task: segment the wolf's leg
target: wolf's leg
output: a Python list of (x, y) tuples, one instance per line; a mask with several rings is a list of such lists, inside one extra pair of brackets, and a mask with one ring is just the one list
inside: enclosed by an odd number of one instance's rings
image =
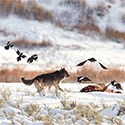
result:
[(62, 90), (60, 91), (65, 92), (58, 86), (60, 85), (56, 84), (55, 87), (56, 96), (59, 96), (59, 91), (57, 90)]
[(63, 93), (64, 91), (59, 87), (61, 86), (57, 85), (58, 89), (62, 91)]
[(42, 84), (38, 81), (34, 81), (36, 82), (34, 84), (36, 88), (38, 93), (41, 95), (41, 90), (42, 92), (43, 88), (40, 84)]
[(58, 90), (58, 88), (56, 84), (55, 87), (55, 92), (57, 97), (59, 95)]
[(51, 86), (49, 86), (48, 89), (49, 91), (51, 88)]

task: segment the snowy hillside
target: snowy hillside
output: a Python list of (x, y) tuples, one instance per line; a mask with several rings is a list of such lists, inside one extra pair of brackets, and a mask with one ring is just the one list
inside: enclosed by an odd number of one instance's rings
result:
[[(6, 6), (3, 8), (1, 8), (1, 13), (3, 10), (3, 14), (1, 14), (0, 24), (0, 28), (1, 52), (3, 53), (0, 57), (1, 63), (1, 67), (5, 66), (16, 66), (20, 65), (26, 69), (28, 68), (31, 69), (32, 65), (35, 69), (45, 69), (51, 67), (59, 67), (63, 66), (71, 68), (75, 67), (77, 63), (91, 57), (95, 57), (109, 67), (113, 67), (115, 66), (124, 69), (124, 45), (105, 39), (107, 38), (100, 39), (99, 36), (94, 33), (92, 37), (84, 35), (79, 33), (79, 29), (74, 27), (79, 26), (79, 22), (84, 25), (89, 23), (91, 23), (99, 27), (100, 31), (105, 31), (108, 27), (112, 27), (115, 30), (122, 32), (124, 32), (124, 24), (121, 19), (122, 16), (124, 16), (124, 1), (115, 1), (117, 0), (109, 1), (111, 0), (104, 1), (96, 0), (92, 1), (78, 0), (79, 1), (74, 0), (70, 0), (66, 1), (60, 0), (55, 1), (53, 0), (36, 0), (36, 2), (30, 1), (31, 0), (25, 1), (20, 1), (18, 5), (17, 2), (13, 5), (13, 9), (9, 11), (6, 5), (10, 6), (12, 1), (9, 1), (1, 2), (1, 6)], [(14, 51), (18, 49), (30, 56), (35, 53), (37, 53), (39, 57), (39, 61), (32, 63), (34, 64), (27, 65), (26, 60), (23, 60), (17, 63), (16, 60), (17, 55)], [(41, 21), (37, 18), (33, 17), (32, 13), (34, 14), (36, 9), (42, 7), (47, 11), (51, 13), (53, 18), (50, 22), (50, 19)], [(38, 43), (47, 42), (48, 47), (40, 47), (32, 46), (26, 49), (23, 40), (25, 41)], [(23, 45), (14, 44), (16, 45), (14, 49), (7, 51), (5, 51), (3, 47), (7, 41), (16, 42), (20, 41)], [(25, 4), (24, 9), (28, 13), (32, 18), (26, 19), (22, 8)], [(90, 14), (91, 18), (87, 20), (87, 14), (89, 14), (89, 8), (90, 10)], [(37, 7), (29, 13), (28, 12), (32, 9), (33, 5), (34, 2), (34, 7)], [(68, 27), (71, 27), (69, 32), (67, 31)], [(99, 17), (98, 13), (104, 14)], [(29, 11), (25, 9), (25, 7), (28, 7)], [(83, 32), (88, 30), (83, 28)], [(17, 4), (19, 8), (15, 8)]]
[[(34, 1), (30, 0), (25, 1), (21, 0), (19, 2), (10, 0), (0, 1), (1, 10), (0, 17), (0, 51), (1, 49), (0, 64), (1, 70), (4, 69), (20, 68), (26, 71), (30, 70), (35, 71), (45, 71), (58, 69), (61, 67), (66, 67), (69, 72), (75, 72), (81, 68), (76, 66), (78, 63), (92, 57), (96, 58), (100, 62), (110, 69), (117, 69), (124, 70), (125, 66), (124, 60), (125, 60), (124, 54), (125, 52), (124, 46), (124, 42), (119, 43), (115, 41), (123, 41), (124, 37), (124, 23), (122, 22), (120, 17), (124, 15), (124, 1), (109, 1), (111, 0), (104, 1), (94, 0), (93, 2), (89, 1), (81, 0), (67, 0), (69, 1), (61, 0), (56, 1), (52, 0), (38, 0)], [(25, 59), (20, 60), (22, 61), (17, 62), (17, 49), (24, 53), (28, 57)], [(27, 63), (27, 59), (34, 54), (38, 54), (38, 60), (30, 64)], [(102, 71), (97, 63), (90, 65), (92, 64), (87, 63), (86, 66), (91, 67), (98, 71)], [(5, 50), (4, 47), (8, 40), (9, 41), (14, 44), (14, 47), (8, 50)], [(110, 28), (108, 27), (112, 27), (114, 31), (118, 30), (122, 35), (113, 33), (113, 32), (108, 33), (105, 29)], [(105, 32), (109, 35), (114, 34), (118, 38), (107, 37), (103, 34)], [(107, 11), (102, 7), (109, 7)], [(117, 36), (122, 36), (122, 39)], [(2, 72), (7, 73), (4, 71), (0, 71)], [(117, 15), (115, 10), (117, 10)], [(98, 28), (100, 29), (98, 33)]]

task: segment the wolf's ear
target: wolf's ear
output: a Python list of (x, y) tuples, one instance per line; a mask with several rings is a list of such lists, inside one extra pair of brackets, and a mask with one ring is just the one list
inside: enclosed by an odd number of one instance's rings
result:
[(60, 70), (64, 70), (66, 68), (62, 67), (61, 68)]

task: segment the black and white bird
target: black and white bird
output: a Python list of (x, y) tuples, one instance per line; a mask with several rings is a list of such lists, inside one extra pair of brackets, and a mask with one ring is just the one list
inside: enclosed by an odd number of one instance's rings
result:
[(117, 88), (115, 89), (119, 89), (123, 90), (123, 88), (120, 83), (117, 83), (114, 79), (112, 82), (111, 80), (111, 85), (113, 85), (113, 86)]
[(77, 82), (81, 83), (82, 82), (91, 82), (91, 79), (87, 77), (82, 76), (78, 76), (80, 77), (77, 77)]
[(12, 45), (9, 40), (4, 47), (7, 51), (8, 50), (13, 47), (13, 43)]
[(32, 63), (35, 59), (35, 62), (38, 58), (38, 55), (37, 54), (33, 54), (32, 56), (27, 59), (27, 63)]
[[(88, 60), (83, 61), (76, 65), (78, 66), (82, 66), (88, 61), (90, 61), (92, 63), (98, 61), (96, 59), (92, 57), (93, 58), (86, 59)], [(104, 69), (109, 69), (103, 65), (103, 64), (99, 62), (99, 63), (102, 69), (103, 68)]]
[(18, 54), (17, 61), (19, 61), (23, 58), (26, 58), (26, 55), (23, 54), (23, 52), (21, 52), (18, 50), (15, 52)]

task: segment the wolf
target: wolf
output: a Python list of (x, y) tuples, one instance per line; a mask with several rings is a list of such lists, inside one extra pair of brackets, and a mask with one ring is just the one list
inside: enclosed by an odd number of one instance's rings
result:
[(36, 87), (38, 93), (41, 94), (41, 92), (44, 88), (45, 87), (49, 87), (50, 90), (51, 86), (54, 86), (56, 90), (56, 94), (57, 92), (57, 90), (61, 90), (62, 92), (64, 91), (60, 88), (59, 83), (64, 79), (62, 78), (68, 77), (70, 76), (68, 72), (65, 68), (61, 68), (60, 70), (57, 70), (53, 72), (39, 75), (34, 77), (33, 79), (27, 79), (27, 80), (23, 77), (21, 77), (21, 81), (25, 84), (28, 85), (32, 85), (34, 82), (34, 86)]

